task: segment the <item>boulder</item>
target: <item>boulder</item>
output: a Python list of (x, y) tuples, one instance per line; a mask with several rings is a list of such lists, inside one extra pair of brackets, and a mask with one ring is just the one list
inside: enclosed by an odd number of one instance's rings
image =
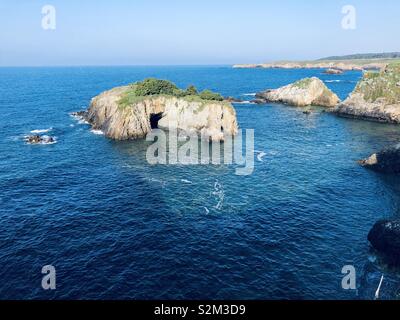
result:
[(266, 102), (278, 102), (300, 107), (311, 106), (334, 107), (340, 102), (340, 100), (337, 95), (327, 88), (327, 86), (319, 79), (315, 77), (303, 79), (294, 83), (275, 90), (268, 90), (263, 92), (257, 93), (256, 98), (258, 99), (262, 99)]
[(379, 172), (389, 173), (400, 174), (400, 144), (393, 147), (388, 148), (378, 153), (374, 154), (367, 159), (359, 161), (360, 164), (365, 167)]

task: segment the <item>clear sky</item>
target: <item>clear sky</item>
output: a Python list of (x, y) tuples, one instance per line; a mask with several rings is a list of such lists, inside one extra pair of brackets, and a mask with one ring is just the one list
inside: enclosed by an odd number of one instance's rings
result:
[[(400, 51), (399, 33), (400, 0), (302, 0), (139, 0), (0, 0), (0, 66), (81, 65), (123, 65), (212, 64), (254, 63), (288, 59), (312, 59), (325, 56), (358, 53)], [(341, 23), (343, 17), (342, 6), (352, 4), (357, 9), (356, 30), (343, 30)], [(56, 30), (46, 30), (42, 28), (42, 7), (48, 4), (56, 8)]]

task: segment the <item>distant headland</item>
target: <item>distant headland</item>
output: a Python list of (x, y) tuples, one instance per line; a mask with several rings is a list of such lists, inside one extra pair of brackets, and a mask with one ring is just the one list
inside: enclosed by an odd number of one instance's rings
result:
[(395, 62), (400, 62), (400, 52), (395, 52), (391, 53), (380, 53), (358, 54), (343, 56), (335, 56), (309, 61), (279, 61), (270, 63), (252, 64), (237, 64), (232, 67), (235, 68), (268, 68), (291, 69), (334, 69), (344, 71), (348, 71), (355, 70), (359, 71), (368, 70), (379, 70), (384, 68), (389, 64)]

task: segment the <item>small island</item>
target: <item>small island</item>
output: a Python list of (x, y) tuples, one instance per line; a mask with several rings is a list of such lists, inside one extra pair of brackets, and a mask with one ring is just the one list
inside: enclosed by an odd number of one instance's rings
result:
[(190, 86), (185, 90), (179, 89), (174, 83), (164, 80), (150, 78), (127, 86), (119, 87), (107, 91), (92, 99), (91, 104), (88, 111), (80, 114), (92, 125), (93, 129), (102, 131), (107, 137), (117, 140), (140, 139), (145, 137), (153, 129), (180, 130), (190, 133), (194, 132), (211, 141), (223, 141), (226, 135), (237, 135), (238, 127), (235, 110), (230, 102), (224, 100), (222, 96), (209, 90), (205, 90), (199, 93), (194, 86)]
[(299, 107), (314, 106), (329, 107), (327, 108), (335, 107), (340, 101), (337, 95), (327, 88), (327, 87), (319, 78), (314, 77), (312, 78), (306, 78), (278, 89), (264, 91), (256, 94), (256, 102), (260, 103), (271, 102), (277, 102)]

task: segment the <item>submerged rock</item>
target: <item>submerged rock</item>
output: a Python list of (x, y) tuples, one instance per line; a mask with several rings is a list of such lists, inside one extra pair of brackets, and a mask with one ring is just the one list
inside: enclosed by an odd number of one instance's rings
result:
[(400, 174), (400, 144), (393, 147), (388, 148), (380, 152), (373, 155), (367, 159), (359, 161), (360, 164), (365, 167), (379, 172), (390, 173)]
[(383, 220), (377, 222), (372, 229), (368, 235), (368, 239), (374, 248), (381, 253), (382, 253), (388, 258), (390, 263), (393, 263), (400, 266), (400, 220)]
[(223, 141), (225, 135), (236, 135), (238, 131), (236, 113), (233, 107), (229, 102), (221, 101), (204, 100), (197, 96), (179, 97), (164, 94), (139, 97), (131, 96), (132, 86), (116, 87), (93, 98), (85, 117), (95, 130), (101, 130), (107, 137), (118, 140), (137, 139), (144, 138), (152, 129), (157, 128), (169, 130), (174, 129), (197, 133), (214, 141)]
[(257, 99), (262, 99), (266, 102), (279, 102), (300, 107), (310, 106), (310, 105), (326, 107), (335, 107), (340, 101), (337, 95), (330, 91), (324, 83), (319, 78), (314, 77), (304, 79), (278, 89), (261, 92), (256, 95)]
[(363, 78), (357, 85), (355, 89), (350, 96), (333, 110), (336, 114), (349, 117), (375, 121), (389, 123), (400, 123), (400, 88), (397, 84), (400, 80), (400, 64), (391, 64), (380, 72), (369, 72), (365, 73)]

